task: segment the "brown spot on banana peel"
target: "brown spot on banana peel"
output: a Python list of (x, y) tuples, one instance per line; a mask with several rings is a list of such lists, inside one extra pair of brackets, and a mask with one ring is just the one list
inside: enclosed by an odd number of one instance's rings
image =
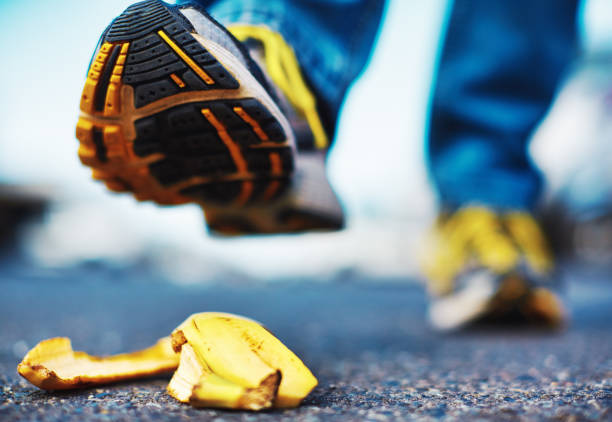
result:
[(179, 355), (172, 350), (170, 337), (162, 338), (153, 346), (140, 351), (108, 357), (95, 357), (79, 351), (73, 351), (69, 338), (59, 337), (42, 341), (29, 351), (17, 368), (18, 373), (39, 388), (47, 390), (63, 390), (80, 388), (137, 378), (147, 377), (160, 374), (169, 373), (175, 370), (179, 362)]
[(265, 378), (258, 387), (252, 388), (245, 388), (220, 377), (215, 374), (211, 374), (202, 378), (198, 384), (193, 388), (189, 403), (195, 407), (220, 407), (258, 411), (272, 407), (277, 393), (281, 378), (280, 370)]
[(182, 345), (183, 345), (188, 342), (182, 331), (176, 331), (171, 334), (171, 341), (172, 347), (175, 352), (175, 353), (179, 353), (181, 350)]
[[(259, 387), (246, 390), (245, 394), (239, 402), (239, 406), (253, 410), (257, 410), (272, 407), (276, 399), (282, 378), (281, 372), (278, 370), (264, 379)], [(199, 391), (200, 385), (194, 391), (194, 397), (199, 397)]]

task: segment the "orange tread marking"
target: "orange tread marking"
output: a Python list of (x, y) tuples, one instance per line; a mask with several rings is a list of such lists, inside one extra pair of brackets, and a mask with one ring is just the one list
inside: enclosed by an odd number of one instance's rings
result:
[(96, 152), (94, 149), (82, 144), (79, 145), (78, 154), (79, 158), (82, 164), (90, 166), (95, 164), (97, 162), (96, 157)]
[(80, 105), (81, 110), (92, 114), (94, 106), (93, 102), (100, 75), (108, 58), (108, 53), (112, 48), (112, 44), (108, 43), (104, 43), (89, 70), (87, 78), (82, 94)]
[[(219, 136), (228, 149), (233, 160), (237, 168), (240, 173), (248, 173), (248, 166), (238, 146), (229, 135), (225, 127), (214, 115), (210, 110), (205, 108), (201, 110), (201, 111), (204, 116), (215, 128)], [(240, 194), (236, 201), (238, 205), (244, 205), (251, 195), (253, 190), (253, 183), (250, 181), (244, 181), (242, 184), (242, 189)]]
[[(92, 169), (92, 177), (105, 183), (108, 189), (118, 192), (131, 191), (136, 199), (140, 201), (146, 201), (151, 200), (163, 205), (175, 205), (193, 202), (193, 200), (180, 194), (178, 186), (170, 189), (162, 186), (152, 177), (147, 166), (152, 162), (164, 157), (157, 153), (145, 159), (134, 155), (131, 141), (126, 138), (125, 129), (117, 123), (105, 122), (94, 122), (85, 117), (80, 117), (76, 126), (76, 136), (80, 143), (78, 153), (81, 162)], [(108, 162), (102, 162), (98, 159), (96, 148), (93, 141), (93, 129), (101, 129), (103, 133), (103, 141), (107, 152)], [(92, 101), (97, 82), (88, 78), (87, 83), (92, 90), (92, 95), (84, 100)], [(117, 84), (118, 88), (122, 88), (120, 75), (113, 75), (110, 82)], [(121, 54), (127, 53), (129, 44), (125, 43), (122, 47)], [(90, 107), (93, 114), (93, 102)], [(87, 112), (86, 107), (81, 108)], [(131, 107), (128, 103), (126, 107)]]
[(128, 187), (124, 182), (119, 179), (114, 178), (116, 179), (104, 180), (105, 184), (108, 189), (114, 192), (125, 192), (130, 191)]
[(93, 129), (93, 124), (85, 119), (80, 118), (77, 124), (76, 136), (80, 143), (79, 145), (78, 154), (80, 161), (85, 165), (93, 165), (97, 163), (95, 147), (93, 145), (92, 133)]
[(99, 169), (95, 168), (93, 168), (92, 171), (92, 177), (93, 179), (103, 181), (111, 176), (109, 173)]
[(236, 204), (241, 206), (246, 204), (253, 192), (253, 182), (251, 181), (245, 181), (242, 183), (242, 187), (241, 192), (239, 196), (236, 200)]
[(259, 138), (263, 141), (268, 141), (269, 139), (268, 135), (264, 132), (258, 122), (253, 119), (242, 107), (234, 107), (233, 109), (236, 114), (244, 121), (251, 126), (253, 130)]
[[(175, 192), (162, 187), (152, 179), (147, 167), (147, 163), (134, 163), (131, 159), (132, 155), (131, 146), (125, 137), (120, 126), (108, 124), (95, 124), (85, 118), (80, 118), (77, 124), (76, 135), (80, 142), (78, 153), (81, 162), (92, 169), (92, 178), (104, 182), (109, 189), (116, 192), (133, 191), (137, 200), (153, 200), (161, 204), (181, 204), (190, 202), (190, 200)], [(103, 130), (103, 139), (107, 152), (108, 162), (100, 162), (93, 141), (93, 128), (99, 128)]]
[[(271, 169), (272, 175), (277, 176), (282, 175), (282, 164), (281, 159), (279, 153), (274, 152), (269, 154), (269, 157), (271, 165)], [(263, 200), (270, 200), (277, 192), (281, 185), (280, 180), (272, 180), (269, 185), (266, 189), (263, 195)]]
[(111, 76), (106, 95), (104, 111), (105, 116), (119, 115), (121, 106), (120, 96), (121, 86), (121, 78), (124, 68), (123, 64), (126, 59), (129, 43), (123, 43), (121, 49), (121, 50)]
[(270, 200), (276, 193), (280, 187), (280, 181), (276, 180), (272, 180), (266, 189), (262, 197), (264, 201)]
[(205, 108), (200, 111), (204, 116), (216, 129), (221, 139), (228, 149), (232, 158), (236, 165), (238, 171), (244, 173), (248, 172), (248, 166), (243, 156), (242, 155), (238, 146), (229, 135), (225, 127), (214, 115), (209, 109)]
[(164, 31), (161, 30), (157, 32), (160, 37), (169, 45), (192, 70), (202, 78), (206, 84), (211, 85), (215, 83), (213, 79), (188, 56)]
[(109, 160), (113, 160), (119, 158), (125, 157), (125, 146), (123, 137), (121, 133), (120, 127), (116, 126), (106, 126), (103, 131), (103, 137), (107, 152), (107, 156)]
[(282, 164), (280, 156), (281, 155), (277, 152), (274, 152), (270, 153), (269, 157), (271, 164), (271, 170), (273, 175), (278, 176), (282, 175), (283, 171), (282, 168)]
[(184, 81), (178, 76), (176, 74), (172, 73), (170, 76), (171, 78), (176, 84), (180, 88), (184, 88), (186, 85)]
[(91, 131), (93, 130), (93, 124), (89, 121), (82, 118), (79, 118), (77, 125), (76, 132), (76, 136), (79, 141), (86, 144), (91, 145), (93, 144), (92, 139), (92, 135)]

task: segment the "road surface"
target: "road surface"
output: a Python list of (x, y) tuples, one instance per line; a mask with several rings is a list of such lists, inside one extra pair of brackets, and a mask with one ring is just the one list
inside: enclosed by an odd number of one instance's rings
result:
[[(232, 274), (212, 285), (178, 286), (149, 273), (146, 267), (117, 270), (98, 264), (63, 270), (39, 269), (13, 258), (0, 263), (0, 420), (21, 421), (131, 421), (135, 419), (157, 421), (207, 420), (222, 421), (333, 421), (362, 420), (379, 421), (403, 419), (480, 420), (612, 420), (612, 282), (611, 277), (577, 268), (566, 268), (565, 277), (573, 321), (566, 331), (554, 333), (522, 329), (480, 329), (443, 336), (430, 330), (424, 317), (426, 298), (419, 286), (409, 280), (373, 280), (347, 271), (331, 281), (295, 280), (254, 283)], [(38, 390), (19, 377), (15, 369), (22, 355), (40, 340), (56, 336), (70, 336), (76, 349), (98, 354), (116, 353), (145, 347), (166, 334), (191, 313), (212, 310), (238, 313), (260, 320), (301, 357), (320, 379), (320, 384), (299, 409), (260, 413), (198, 410), (176, 402), (164, 392), (168, 378), (157, 378), (71, 392), (49, 393)]]

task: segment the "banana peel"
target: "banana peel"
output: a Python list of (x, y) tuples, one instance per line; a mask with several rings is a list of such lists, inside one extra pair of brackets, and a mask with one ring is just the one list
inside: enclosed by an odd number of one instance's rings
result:
[(39, 388), (47, 390), (63, 390), (80, 388), (173, 372), (178, 367), (179, 357), (174, 351), (169, 337), (162, 338), (155, 345), (140, 351), (107, 357), (95, 357), (79, 351), (73, 351), (70, 339), (63, 337), (59, 337), (42, 341), (27, 353), (17, 368), (18, 373)]
[(170, 337), (161, 338), (155, 345), (141, 351), (108, 357), (97, 357), (73, 350), (69, 338), (55, 338), (43, 341), (28, 352), (18, 367), (18, 372), (35, 386), (47, 390), (60, 390), (80, 388), (143, 377), (175, 371), (167, 389), (168, 393), (179, 401), (193, 406), (251, 410), (256, 411), (272, 407), (281, 408), (297, 407), (319, 382), (297, 356), (260, 324), (247, 318), (231, 314), (207, 312), (192, 315), (174, 330)]
[(257, 387), (250, 388), (229, 381), (212, 372), (206, 365), (201, 362), (193, 348), (190, 344), (183, 344), (181, 352), (181, 359), (179, 367), (173, 376), (167, 388), (168, 393), (179, 401), (190, 404), (195, 407), (209, 407), (252, 410), (260, 410), (271, 407), (277, 392), (280, 379), (280, 375), (278, 371), (265, 378)]
[[(204, 374), (197, 383), (191, 384), (192, 392), (188, 402), (196, 406), (210, 406), (206, 396), (217, 388), (227, 388), (231, 385), (241, 388), (240, 407), (255, 410), (272, 406), (278, 408), (289, 408), (298, 406), (318, 383), (316, 378), (297, 356), (260, 324), (252, 320), (234, 315), (219, 313), (202, 313), (192, 315), (175, 330), (171, 336), (174, 349), (182, 352), (187, 345), (192, 351)], [(171, 395), (179, 400), (186, 394), (177, 388), (185, 379), (182, 361), (169, 386), (168, 390)], [(174, 377), (182, 379), (174, 383)]]

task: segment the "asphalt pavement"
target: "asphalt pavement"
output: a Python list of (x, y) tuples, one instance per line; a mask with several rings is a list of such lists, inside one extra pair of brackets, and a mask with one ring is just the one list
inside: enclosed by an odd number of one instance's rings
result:
[[(612, 420), (612, 277), (588, 268), (568, 267), (564, 270), (568, 303), (573, 316), (571, 325), (560, 333), (521, 328), (482, 328), (451, 334), (439, 334), (430, 329), (425, 318), (426, 298), (420, 286), (410, 280), (375, 280), (346, 270), (328, 280), (279, 280), (263, 283), (234, 274), (208, 285), (178, 286), (151, 273), (145, 265), (127, 269), (113, 269), (97, 262), (71, 269), (42, 269), (8, 257), (0, 263), (0, 421), (131, 421), (136, 420), (169, 421), (197, 420), (226, 421), (282, 420), (286, 421), (409, 420)], [(203, 311), (224, 311), (245, 315), (263, 322), (311, 368), (321, 383), (298, 409), (258, 413), (194, 409), (169, 397), (164, 390), (169, 379), (162, 377), (63, 393), (42, 392), (19, 377), (15, 367), (25, 352), (43, 338), (69, 336), (75, 349), (95, 354), (119, 353), (144, 347), (168, 333), (191, 313)]]

